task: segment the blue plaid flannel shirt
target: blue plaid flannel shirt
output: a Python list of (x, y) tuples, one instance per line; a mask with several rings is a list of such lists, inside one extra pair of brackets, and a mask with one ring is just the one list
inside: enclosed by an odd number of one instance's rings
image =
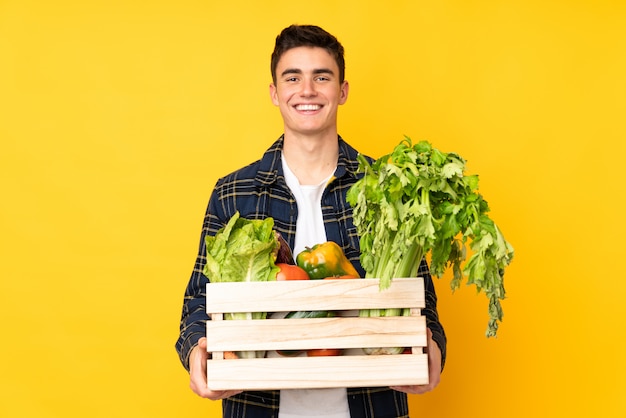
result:
[[(215, 234), (238, 210), (242, 217), (253, 219), (274, 218), (275, 228), (293, 248), (295, 240), (296, 221), (298, 213), (296, 202), (285, 181), (281, 161), (283, 137), (279, 137), (265, 153), (261, 159), (218, 180), (210, 198), (202, 229), (198, 254), (191, 277), (185, 292), (180, 328), (180, 335), (176, 343), (176, 348), (183, 366), (188, 369), (190, 352), (206, 333), (205, 323), (208, 319), (205, 309), (205, 292), (208, 279), (202, 273), (205, 262), (205, 236)], [(360, 251), (358, 234), (352, 220), (352, 209), (346, 201), (346, 192), (360, 176), (358, 170), (357, 151), (339, 137), (339, 158), (334, 178), (328, 185), (322, 197), (322, 212), (328, 240), (338, 243), (363, 277), (364, 273), (359, 261)], [(348, 398), (351, 417), (392, 418), (408, 417), (408, 406), (406, 394), (382, 387), (372, 388), (348, 388)], [(232, 397), (223, 401), (223, 417), (228, 418), (278, 418), (279, 391), (248, 391)], [(446, 357), (446, 336), (438, 318), (436, 294), (426, 262), (422, 260), (419, 273), (425, 279), (426, 297), (426, 308), (422, 310), (435, 340), (442, 352), (442, 368)]]

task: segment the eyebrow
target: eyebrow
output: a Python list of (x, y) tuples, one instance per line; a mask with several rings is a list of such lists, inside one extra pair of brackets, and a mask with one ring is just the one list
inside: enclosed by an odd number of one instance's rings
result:
[[(291, 74), (301, 74), (304, 72), (300, 69), (296, 68), (288, 68), (281, 73), (281, 76), (285, 76)], [(334, 73), (331, 69), (325, 68), (322, 68), (313, 70), (313, 75), (320, 74), (327, 74), (334, 75)]]

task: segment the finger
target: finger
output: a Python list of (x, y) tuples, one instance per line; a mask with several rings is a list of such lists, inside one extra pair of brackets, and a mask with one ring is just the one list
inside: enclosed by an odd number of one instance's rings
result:
[(391, 389), (402, 392), (410, 394), (421, 394), (426, 393), (434, 389), (435, 388), (430, 385), (415, 385), (411, 386), (394, 386), (390, 387)]
[(230, 391), (225, 391), (222, 396), (223, 396), (222, 399), (225, 399), (238, 394), (242, 393), (244, 391), (238, 390), (228, 390)]
[(226, 390), (222, 391), (218, 390), (212, 390), (208, 388), (207, 373), (207, 366), (208, 354), (206, 350), (207, 345), (205, 336), (198, 341), (198, 345), (192, 351), (190, 358), (190, 386), (193, 392), (197, 394), (198, 396), (212, 400), (221, 400), (240, 393), (243, 392), (240, 390)]
[(241, 393), (243, 391), (237, 390), (217, 391), (207, 390), (202, 397), (212, 400), (222, 400), (228, 398), (237, 394)]
[(214, 396), (208, 388), (207, 383), (206, 362), (208, 358), (208, 354), (206, 351), (206, 338), (201, 338), (197, 346), (191, 352), (189, 365), (190, 367), (190, 387), (194, 393), (202, 397), (210, 397)]

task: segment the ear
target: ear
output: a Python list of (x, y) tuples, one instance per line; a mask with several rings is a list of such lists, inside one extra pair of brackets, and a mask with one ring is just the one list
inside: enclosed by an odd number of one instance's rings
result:
[(349, 84), (347, 80), (346, 81), (345, 79), (340, 88), (340, 93), (339, 104), (342, 105), (347, 101), (349, 89)]
[(272, 102), (275, 106), (279, 106), (278, 96), (277, 93), (277, 89), (274, 83), (271, 83), (269, 87), (270, 97)]

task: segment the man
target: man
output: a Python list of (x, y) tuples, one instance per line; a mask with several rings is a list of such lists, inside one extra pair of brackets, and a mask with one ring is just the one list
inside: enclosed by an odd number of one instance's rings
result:
[(280, 110), (284, 123), (284, 133), (266, 152), (261, 159), (217, 181), (210, 199), (203, 226), (198, 257), (186, 291), (182, 314), (180, 334), (176, 347), (184, 366), (190, 371), (190, 388), (200, 396), (214, 400), (223, 399), (223, 417), (268, 417), (291, 418), (315, 417), (334, 418), (363, 417), (408, 417), (407, 393), (423, 393), (433, 389), (438, 383), (445, 358), (446, 337), (438, 318), (434, 287), (425, 261), (420, 265), (420, 273), (426, 280), (426, 307), (423, 311), (428, 324), (429, 385), (386, 388), (361, 388), (269, 391), (264, 392), (212, 391), (207, 388), (205, 322), (208, 318), (204, 310), (206, 279), (202, 272), (205, 261), (204, 236), (216, 234), (236, 211), (250, 220), (273, 217), (275, 226), (296, 254), (305, 247), (327, 241), (336, 241), (360, 273), (365, 274), (359, 262), (359, 241), (352, 220), (352, 210), (345, 198), (346, 191), (358, 179), (356, 151), (339, 136), (337, 130), (337, 111), (348, 99), (349, 84), (345, 79), (343, 48), (336, 38), (319, 27), (294, 25), (284, 29), (277, 38), (271, 61), (272, 81), (270, 88), (271, 100)]

